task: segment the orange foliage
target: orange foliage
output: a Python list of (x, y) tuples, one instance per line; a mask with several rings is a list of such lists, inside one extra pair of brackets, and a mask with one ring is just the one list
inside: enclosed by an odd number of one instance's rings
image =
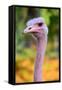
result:
[[(34, 58), (32, 63), (31, 59), (30, 61), (29, 59), (26, 60), (21, 60), (23, 61), (20, 60), (18, 65), (19, 67), (18, 71), (17, 69), (16, 72), (16, 83), (30, 82), (34, 81), (33, 80), (34, 68)], [(54, 57), (52, 60), (48, 60), (48, 58), (45, 58), (42, 68), (42, 77), (43, 81), (51, 81), (54, 80), (52, 81), (57, 80), (59, 79), (59, 60), (58, 59), (54, 59)]]

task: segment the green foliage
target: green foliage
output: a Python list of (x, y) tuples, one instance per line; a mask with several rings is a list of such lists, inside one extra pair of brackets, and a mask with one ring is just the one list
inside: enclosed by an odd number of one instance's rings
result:
[(33, 55), (31, 49), (28, 50), (27, 48), (24, 52), (23, 50), (25, 50), (23, 49), (29, 47), (30, 49), (33, 39), (30, 35), (24, 34), (23, 32), (26, 26), (26, 22), (30, 19), (35, 17), (39, 17), (39, 16), (44, 18), (46, 23), (47, 24), (49, 29), (48, 38), (48, 43), (54, 42), (53, 43), (53, 47), (51, 47), (49, 48), (48, 46), (47, 52), (48, 50), (50, 53), (49, 49), (50, 51), (50, 48), (52, 48), (55, 50), (54, 48), (56, 48), (54, 47), (58, 48), (58, 46), (54, 46), (56, 42), (57, 43), (58, 42), (58, 38), (59, 34), (58, 36), (59, 30), (59, 9), (50, 9), (36, 8), (31, 8), (23, 7), (19, 8), (21, 7), (16, 7), (16, 52), (20, 54), (21, 52), (21, 56), (25, 57), (24, 56), (26, 55), (27, 57), (28, 54), (33, 56), (34, 54)]
[(20, 57), (21, 60), (29, 59), (29, 60), (34, 58), (36, 54), (36, 50), (35, 50), (31, 48), (32, 49), (28, 48), (23, 48), (23, 50), (21, 50), (21, 52), (17, 54), (17, 57)]

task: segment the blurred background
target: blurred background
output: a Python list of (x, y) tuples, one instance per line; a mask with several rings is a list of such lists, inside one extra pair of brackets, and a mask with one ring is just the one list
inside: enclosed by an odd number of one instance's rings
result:
[(30, 34), (24, 34), (23, 32), (26, 27), (26, 22), (30, 19), (37, 17), (39, 17), (39, 16), (44, 18), (47, 25), (49, 29), (48, 38), (48, 43), (45, 56), (44, 59), (44, 63), (42, 67), (42, 77), (43, 81), (50, 81), (59, 80), (59, 9), (43, 8), (23, 7), (16, 7), (16, 40), (15, 38), (16, 42), (16, 63), (15, 61), (16, 65), (16, 83), (32, 82), (33, 82), (34, 65), (35, 61), (36, 53), (36, 45), (34, 40)]

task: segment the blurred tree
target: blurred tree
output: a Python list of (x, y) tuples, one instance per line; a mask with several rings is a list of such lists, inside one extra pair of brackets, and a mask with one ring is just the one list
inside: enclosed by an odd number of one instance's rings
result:
[[(29, 19), (40, 16), (40, 12), (39, 12), (38, 8), (21, 8), (23, 7), (19, 8), (21, 7), (16, 7), (16, 42), (17, 46), (16, 44), (16, 49), (18, 52), (22, 52), (20, 51), (25, 47), (30, 47), (33, 40), (33, 39), (31, 36), (23, 33), (25, 26), (26, 28), (26, 23)], [(30, 39), (31, 37), (32, 39)]]
[(26, 26), (26, 22), (30, 19), (34, 18), (35, 17), (39, 17), (39, 16), (44, 18), (46, 23), (47, 24), (49, 29), (48, 38), (48, 42), (52, 44), (53, 41), (53, 45), (50, 45), (53, 47), (54, 46), (57, 41), (58, 43), (58, 38), (59, 34), (58, 36), (59, 32), (59, 9), (50, 9), (38, 8), (34, 8), (28, 7), (30, 8), (26, 7), (16, 7), (16, 48), (17, 52), (23, 52), (21, 51), (25, 48), (23, 47), (30, 47), (32, 43), (33, 39), (31, 36), (23, 33), (24, 29)]

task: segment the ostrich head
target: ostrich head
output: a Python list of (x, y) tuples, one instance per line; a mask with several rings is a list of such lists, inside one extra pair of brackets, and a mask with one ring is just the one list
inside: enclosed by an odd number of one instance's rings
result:
[(25, 30), (24, 29), (24, 33), (30, 33), (37, 39), (41, 39), (43, 37), (47, 36), (48, 32), (48, 28), (45, 23), (44, 19), (40, 17), (36, 17), (38, 18), (34, 18), (30, 20), (27, 22), (27, 26)]

